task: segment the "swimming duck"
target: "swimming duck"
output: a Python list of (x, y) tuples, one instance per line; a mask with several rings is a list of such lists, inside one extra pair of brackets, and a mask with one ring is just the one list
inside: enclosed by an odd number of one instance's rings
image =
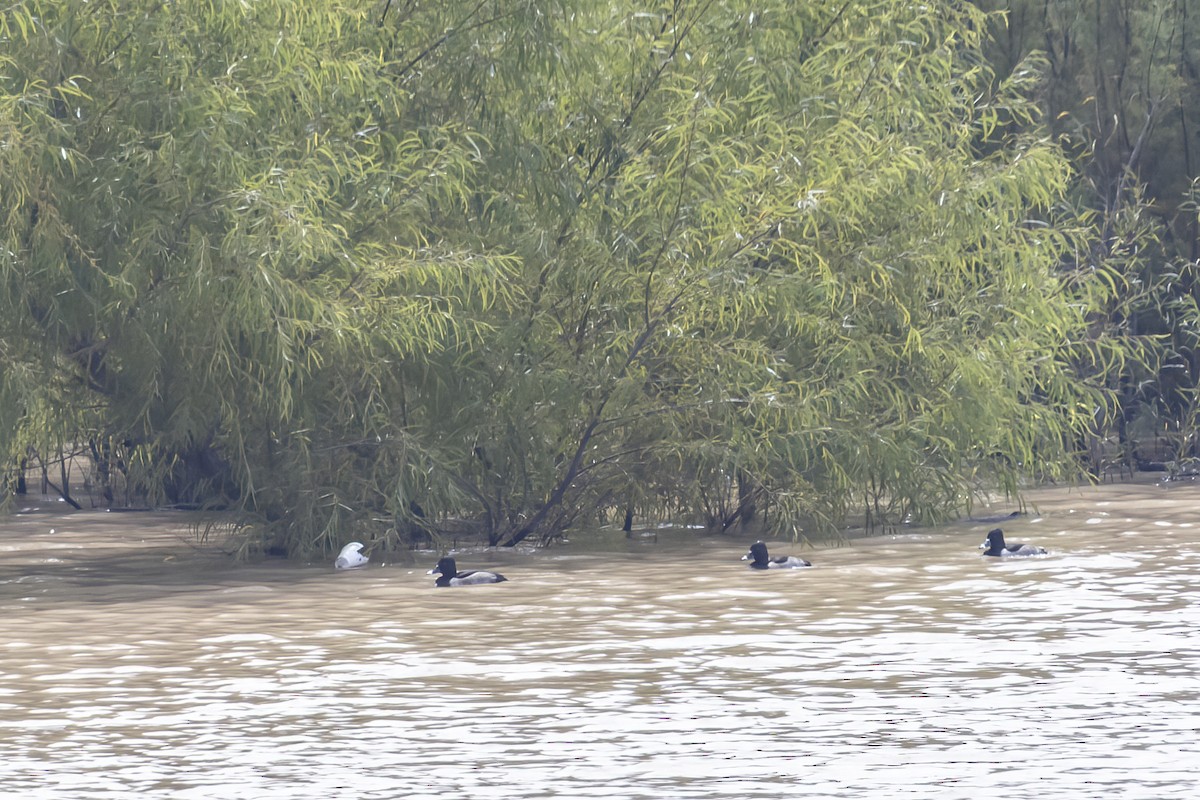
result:
[(486, 571), (457, 571), (456, 562), (452, 557), (443, 557), (428, 574), (439, 574), (434, 584), (439, 587), (494, 583), (499, 583), (507, 580), (502, 574)]
[(362, 554), (361, 551), (364, 546), (361, 542), (352, 542), (343, 547), (335, 561), (335, 569), (355, 569), (365, 567), (368, 563), (369, 557)]
[(770, 558), (766, 545), (759, 540), (751, 546), (748, 553), (742, 557), (743, 561), (751, 561), (749, 567), (755, 569), (772, 569), (808, 567), (812, 565), (809, 561), (793, 556)]
[(983, 555), (1000, 557), (1009, 556), (1028, 556), (1048, 553), (1044, 548), (1022, 543), (1006, 544), (1002, 529), (996, 528), (988, 532), (986, 540), (979, 546), (984, 549)]

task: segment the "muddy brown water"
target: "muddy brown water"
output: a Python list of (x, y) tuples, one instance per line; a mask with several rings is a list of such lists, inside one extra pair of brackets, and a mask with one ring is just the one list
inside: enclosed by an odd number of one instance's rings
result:
[(810, 549), (773, 543), (772, 553), (797, 552), (816, 563), (808, 570), (755, 572), (739, 561), (747, 541), (663, 534), (655, 544), (580, 535), (568, 546), (531, 554), (460, 552), (459, 567), (498, 569), (510, 579), (500, 585), (433, 589), (430, 552), (339, 574), (328, 564), (234, 564), (192, 543), (179, 515), (112, 514), (41, 508), (0, 520), (0, 793), (15, 798), (610, 798), (1196, 798), (1200, 786), (1200, 483), (1138, 484), (1035, 491), (1036, 513), (1004, 524), (1009, 539), (1041, 543), (1051, 555), (1017, 560), (984, 559), (976, 548), (990, 524), (965, 523)]

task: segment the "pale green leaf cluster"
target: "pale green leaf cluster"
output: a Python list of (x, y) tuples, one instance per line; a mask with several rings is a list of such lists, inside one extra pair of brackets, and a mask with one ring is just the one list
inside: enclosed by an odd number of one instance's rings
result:
[[(648, 14), (611, 4), (575, 11), (550, 49), (557, 58), (540, 81), (488, 72), (490, 115), (482, 121), (507, 208), (530, 233), (522, 251), (533, 305), (508, 351), (519, 366), (488, 372), (481, 414), (495, 417), (490, 432), (471, 427), (472, 444), (488, 452), (473, 478), (493, 517), (521, 535), (540, 509), (560, 492), (572, 507), (636, 505), (644, 515), (672, 514), (715, 524), (727, 518), (736, 483), (747, 483), (782, 507), (776, 525), (812, 518), (834, 526), (866, 502), (884, 520), (937, 517), (967, 502), (982, 487), (1016, 489), (1018, 477), (1066, 475), (1077, 440), (1107, 407), (1099, 388), (1073, 365), (1087, 352), (1120, 356), (1088, 336), (1088, 315), (1110, 288), (1094, 284), (1078, 258), (1086, 222), (1060, 206), (1071, 168), (1051, 142), (1008, 132), (1037, 115), (1028, 95), (1038, 62), (1002, 84), (994, 81), (978, 54), (983, 17), (954, 4), (877, 3), (679, 3)], [(487, 230), (495, 216), (465, 220)]]

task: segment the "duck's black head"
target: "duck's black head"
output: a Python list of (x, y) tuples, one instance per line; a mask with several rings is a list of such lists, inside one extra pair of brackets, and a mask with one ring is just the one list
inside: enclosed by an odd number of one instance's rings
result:
[(457, 572), (455, 559), (448, 557), (442, 557), (437, 563), (435, 567), (426, 574), (439, 574), (447, 578), (453, 577)]
[(751, 545), (749, 552), (741, 558), (744, 560), (749, 560), (753, 562), (751, 566), (764, 565), (768, 563), (769, 559), (768, 551), (766, 546), (761, 540)]
[(985, 549), (986, 553), (993, 554), (1002, 552), (1005, 548), (1005, 540), (1002, 528), (994, 528), (988, 532), (986, 539), (979, 547)]

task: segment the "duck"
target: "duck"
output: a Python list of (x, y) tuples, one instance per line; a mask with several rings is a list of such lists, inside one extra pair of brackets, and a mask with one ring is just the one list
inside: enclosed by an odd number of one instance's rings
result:
[(742, 557), (743, 561), (751, 561), (749, 567), (753, 569), (778, 569), (808, 567), (812, 566), (810, 562), (795, 556), (785, 556), (770, 558), (767, 547), (761, 540), (751, 545), (749, 552)]
[(498, 573), (487, 571), (457, 571), (455, 559), (450, 557), (443, 557), (438, 561), (436, 566), (427, 574), (439, 574), (434, 584), (438, 587), (456, 586), (504, 582), (508, 579)]
[(1006, 544), (1002, 528), (995, 528), (988, 532), (986, 540), (979, 546), (984, 549), (983, 555), (999, 557), (1016, 556), (1028, 556), (1046, 554), (1047, 550), (1041, 547), (1023, 543)]
[(335, 569), (358, 569), (367, 566), (370, 557), (362, 554), (363, 543), (355, 541), (345, 545), (340, 552), (335, 561)]

